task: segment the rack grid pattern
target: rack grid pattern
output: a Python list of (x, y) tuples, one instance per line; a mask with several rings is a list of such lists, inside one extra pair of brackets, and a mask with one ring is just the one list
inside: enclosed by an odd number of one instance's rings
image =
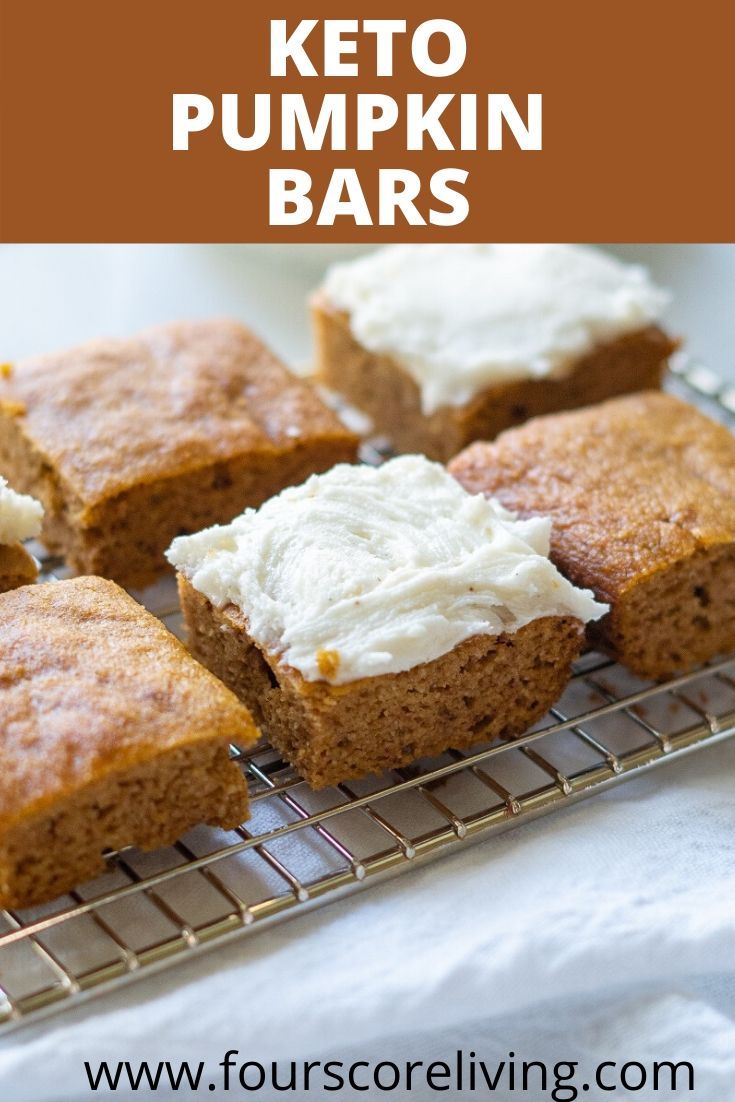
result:
[[(171, 847), (147, 854), (131, 849), (109, 856), (109, 872), (50, 905), (22, 912), (0, 911), (0, 1032), (76, 1004), (81, 1000), (282, 920), (588, 796), (735, 733), (735, 657), (727, 657), (663, 684), (645, 683), (601, 655), (589, 653), (578, 662), (567, 690), (545, 719), (522, 738), (455, 752), (380, 776), (314, 793), (264, 742), (247, 752), (231, 748), (249, 781), (253, 817), (235, 832), (196, 828)], [(735, 428), (735, 390), (700, 365), (681, 363), (673, 370), (669, 386)], [(164, 583), (139, 597), (176, 632), (181, 632), (180, 616), (171, 583)], [(42, 563), (47, 579), (64, 575), (62, 563), (47, 559)]]

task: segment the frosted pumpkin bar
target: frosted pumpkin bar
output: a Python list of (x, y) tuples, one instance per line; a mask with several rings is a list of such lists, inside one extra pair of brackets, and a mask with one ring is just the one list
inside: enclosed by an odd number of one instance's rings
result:
[(0, 594), (36, 580), (38, 569), (35, 560), (22, 545), (22, 541), (37, 537), (41, 530), (43, 511), (41, 504), (30, 496), (19, 494), (12, 490), (5, 479), (0, 476)]
[(677, 345), (657, 325), (668, 298), (639, 266), (627, 265), (595, 249), (563, 245), (444, 245), (392, 246), (351, 262), (333, 266), (312, 302), (316, 344), (316, 376), (372, 418), (376, 432), (388, 436), (397, 452), (418, 451), (445, 461), (474, 439), (492, 439), (500, 432), (538, 414), (583, 406), (615, 395), (658, 386), (668, 357)]
[(416, 758), (501, 735), (519, 734), (541, 716), (561, 692), (583, 640), (583, 623), (606, 609), (565, 580), (547, 558), (549, 527), (547, 520), (519, 521), (481, 495), (468, 495), (442, 467), (417, 455), (391, 460), (380, 468), (341, 465), (290, 489), (227, 525), (175, 540), (168, 556), (178, 570), (181, 598), (193, 653), (244, 700), (275, 746), (316, 787), (405, 764)]
[(468, 491), (487, 493), (523, 516), (546, 515), (552, 518), (551, 558), (573, 583), (589, 588), (611, 606), (609, 615), (589, 627), (592, 641), (642, 676), (657, 679), (735, 649), (735, 438), (726, 428), (670, 394), (651, 392), (620, 398), (585, 410), (540, 418), (501, 435), (493, 444), (475, 444), (450, 463), (450, 470)]
[(232, 828), (247, 817), (247, 787), (239, 767), (229, 759), (228, 743), (249, 744), (257, 735), (249, 712), (229, 691), (195, 661), (165, 627), (111, 581), (88, 577), (21, 588), (0, 598), (0, 907), (21, 907), (51, 899), (105, 869), (103, 851), (133, 845), (148, 849), (172, 841), (199, 821)]
[(76, 571), (108, 576), (127, 586), (146, 586), (166, 567), (164, 552), (175, 535), (227, 520), (309, 474), (355, 456), (357, 441), (305, 382), (295, 377), (248, 329), (232, 320), (166, 324), (126, 340), (98, 340), (67, 351), (21, 362), (0, 383), (0, 466), (19, 489), (36, 495), (46, 507), (42, 538), (50, 549), (63, 555)]

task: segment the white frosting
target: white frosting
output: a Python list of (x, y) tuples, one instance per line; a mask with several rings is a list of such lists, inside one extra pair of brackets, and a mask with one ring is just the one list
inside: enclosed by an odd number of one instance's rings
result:
[(349, 313), (352, 335), (368, 350), (393, 356), (421, 387), (423, 412), (428, 415), (444, 405), (463, 405), (486, 386), (508, 380), (564, 376), (578, 358), (599, 342), (612, 339), (659, 319), (670, 296), (653, 284), (644, 268), (623, 263), (597, 249), (568, 245), (514, 244), (420, 245), (389, 246), (355, 261), (331, 267), (323, 287), (330, 304)]
[(563, 578), (548, 558), (550, 520), (541, 518), (519, 521), (493, 501), (468, 493), (439, 465), (419, 456), (403, 456), (378, 467), (340, 465), (274, 497), (257, 510), (250, 509), (231, 523), (174, 540), (167, 558), (219, 609), (231, 602), (246, 615), (250, 634), (261, 647), (301, 672), (306, 679), (345, 683), (364, 677), (400, 672), (441, 656), (472, 636), (513, 632), (538, 617), (569, 614), (583, 621), (600, 618), (608, 608)]
[(43, 514), (43, 506), (31, 496), (19, 494), (11, 489), (4, 478), (0, 475), (0, 544), (9, 545), (26, 539), (35, 538), (40, 534)]

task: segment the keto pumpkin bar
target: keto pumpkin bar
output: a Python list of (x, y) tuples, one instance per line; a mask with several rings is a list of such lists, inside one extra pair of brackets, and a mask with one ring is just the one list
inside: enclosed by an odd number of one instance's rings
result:
[(678, 345), (657, 324), (669, 297), (653, 284), (643, 268), (625, 264), (595, 249), (564, 245), (421, 245), (389, 247), (331, 269), (312, 301), (317, 378), (371, 417), (376, 434), (388, 436), (396, 452), (418, 451), (444, 462), (473, 440), (494, 438), (502, 431), (539, 414), (584, 406), (616, 395), (659, 386), (669, 356)]
[(551, 558), (573, 584), (587, 587), (611, 607), (608, 615), (588, 627), (592, 642), (645, 678), (658, 679), (735, 649), (735, 438), (726, 428), (670, 394), (651, 392), (613, 400), (584, 410), (539, 418), (501, 435), (494, 443), (476, 443), (451, 462), (449, 470), (468, 491), (485, 493), (523, 516), (546, 515), (552, 519)]
[(6, 480), (0, 476), (0, 593), (31, 583), (37, 579), (38, 568), (34, 559), (23, 545), (22, 541), (37, 537), (41, 529), (43, 509), (40, 503), (27, 495), (18, 494), (9, 487)]
[(307, 383), (295, 377), (253, 333), (233, 320), (166, 324), (126, 340), (97, 340), (74, 349), (21, 362), (0, 381), (0, 467), (21, 491), (35, 494), (46, 506), (42, 540), (79, 572), (107, 576), (130, 588), (150, 584), (166, 567), (164, 553), (174, 536), (227, 520), (309, 474), (355, 458), (357, 441)]
[(162, 624), (113, 583), (93, 576), (21, 588), (0, 598), (0, 907), (22, 907), (52, 899), (105, 869), (104, 852), (132, 845), (147, 849), (173, 841), (183, 832), (200, 821), (232, 828), (247, 817), (247, 786), (239, 767), (229, 759), (228, 744), (248, 745), (257, 735), (249, 712), (226, 688), (196, 662)]
[(315, 788), (401, 765), (419, 758), (495, 737), (520, 734), (539, 718), (561, 693), (583, 641), (583, 623), (606, 609), (565, 580), (548, 560), (548, 521), (519, 521), (481, 495), (468, 495), (440, 466), (417, 455), (394, 459), (379, 468), (341, 465), (288, 490), (229, 524), (175, 540), (168, 556), (177, 569), (191, 651), (244, 701), (277, 748)]

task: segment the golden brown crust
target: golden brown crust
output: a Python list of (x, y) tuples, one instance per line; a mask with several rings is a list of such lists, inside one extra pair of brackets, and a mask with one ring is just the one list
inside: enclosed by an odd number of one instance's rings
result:
[(569, 677), (571, 661), (579, 654), (583, 637), (582, 624), (572, 618), (548, 617), (534, 621), (511, 635), (473, 637), (437, 659), (401, 673), (367, 678), (343, 685), (306, 681), (301, 674), (262, 651), (248, 636), (245, 616), (231, 605), (220, 612), (183, 577), (179, 575), (179, 589), (192, 652), (246, 702), (277, 749), (300, 771), (313, 787), (319, 788), (350, 778), (404, 765), (420, 757), (435, 755), (452, 746), (466, 746), (496, 737), (519, 735), (543, 715), (560, 694)]
[[(228, 742), (249, 743), (258, 735), (251, 718), (231, 693), (196, 662), (166, 628), (113, 583), (97, 578), (83, 578), (22, 588), (0, 597), (0, 740), (2, 756), (0, 775), (0, 832), (54, 807), (91, 785), (148, 762), (152, 770), (173, 751), (216, 743), (225, 755)], [(233, 764), (232, 783), (240, 789), (244, 808), (245, 789)]]
[[(617, 399), (585, 410), (539, 418), (500, 436), (493, 444), (476, 443), (450, 462), (449, 469), (468, 491), (486, 493), (522, 515), (549, 515), (552, 519), (551, 558), (576, 585), (593, 589), (599, 598), (612, 604), (612, 613), (595, 632), (597, 639), (623, 661), (647, 676), (661, 676), (735, 646), (734, 574), (735, 550), (735, 439), (728, 430), (672, 395), (650, 392)], [(635, 629), (629, 612), (634, 603), (639, 626)], [(679, 618), (672, 638), (673, 617)]]
[(20, 490), (38, 496), (46, 508), (43, 539), (78, 571), (104, 573), (128, 586), (146, 584), (165, 568), (163, 553), (175, 534), (226, 521), (290, 484), (339, 462), (356, 459), (357, 440), (304, 381), (295, 377), (247, 328), (233, 321), (201, 321), (160, 326), (125, 341), (98, 340), (69, 351), (25, 361), (0, 380), (0, 463)]
[(253, 453), (291, 450), (299, 440), (320, 438), (351, 439), (351, 435), (306, 383), (294, 376), (252, 332), (235, 321), (221, 320), (165, 324), (124, 340), (96, 340), (70, 350), (25, 361), (15, 366), (9, 379), (0, 380), (0, 397), (25, 409), (20, 416), (25, 431), (66, 484), (89, 508), (130, 487)]
[(0, 545), (0, 594), (25, 585), (30, 584), (36, 580), (38, 573), (38, 568), (34, 559), (26, 549), (19, 542), (11, 545)]
[(475, 439), (492, 439), (505, 430), (541, 414), (584, 406), (617, 395), (659, 386), (668, 358), (678, 345), (657, 326), (650, 326), (601, 345), (580, 359), (566, 378), (508, 382), (488, 387), (463, 406), (445, 406), (430, 415), (422, 414), (420, 389), (415, 381), (393, 357), (371, 353), (359, 344), (351, 334), (349, 314), (333, 309), (322, 292), (312, 297), (312, 316), (317, 350), (316, 369), (319, 381), (339, 392), (373, 419), (375, 433), (388, 436), (397, 452), (420, 452), (444, 462)]
[(506, 507), (524, 514), (550, 515), (553, 521), (552, 551), (564, 557), (564, 566), (576, 584), (595, 589), (611, 601), (646, 574), (660, 570), (700, 549), (735, 540), (735, 439), (728, 430), (670, 394), (651, 392), (618, 399), (585, 410), (537, 419), (504, 434), (492, 444), (476, 443), (449, 463), (450, 472), (471, 492), (484, 492), (498, 498)]

